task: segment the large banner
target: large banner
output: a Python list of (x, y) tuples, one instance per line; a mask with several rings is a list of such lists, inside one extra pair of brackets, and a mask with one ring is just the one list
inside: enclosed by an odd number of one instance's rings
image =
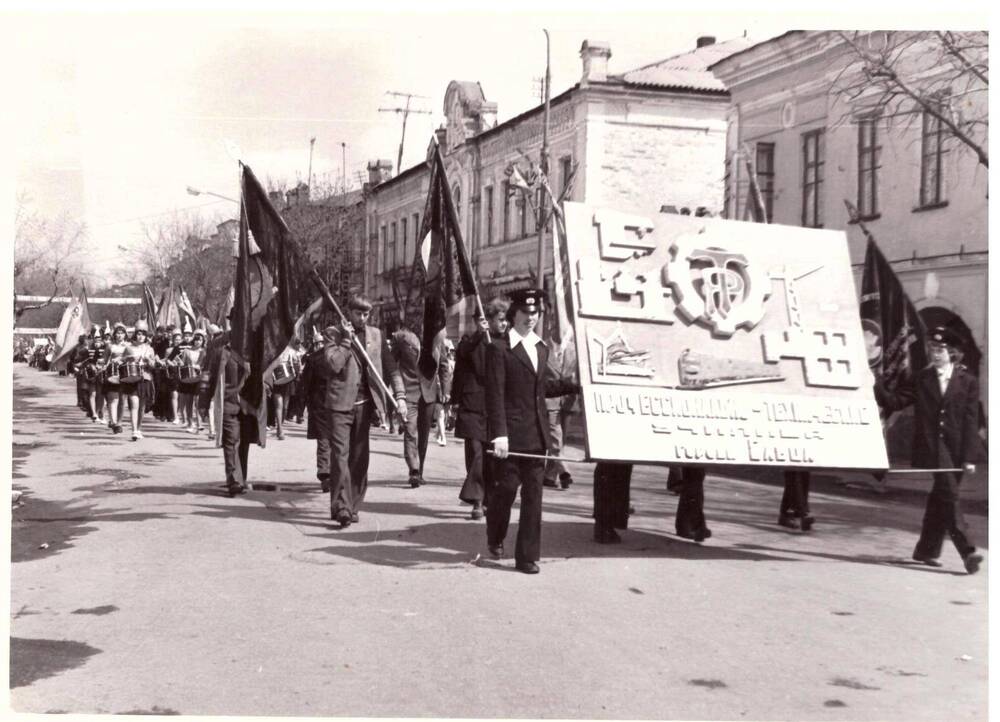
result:
[(844, 232), (662, 214), (643, 216), (569, 202), (564, 204), (588, 454), (590, 459), (693, 464), (742, 464), (805, 467), (887, 468), (887, 461)]

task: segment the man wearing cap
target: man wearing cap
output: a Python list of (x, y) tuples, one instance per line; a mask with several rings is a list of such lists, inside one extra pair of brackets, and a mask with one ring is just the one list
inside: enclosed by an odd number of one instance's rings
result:
[(500, 338), (506, 333), (508, 323), (506, 316), (509, 304), (500, 298), (495, 298), (485, 305), (485, 318), (477, 310), (476, 319), (479, 328), (474, 335), (461, 341), (456, 352), (456, 360), (453, 378), (451, 399), (458, 407), (455, 425), (455, 436), (464, 440), (466, 469), (467, 475), (458, 496), (461, 501), (473, 505), (470, 516), (475, 521), (483, 517), (483, 508), (488, 506), (488, 493), (491, 487), (493, 460), (484, 456), (489, 437), (487, 433), (485, 388), (486, 384), (486, 360), (487, 338)]
[(542, 496), (545, 459), (536, 457), (545, 455), (548, 445), (546, 397), (579, 392), (579, 386), (571, 381), (555, 378), (548, 364), (548, 348), (534, 332), (542, 307), (542, 291), (538, 289), (514, 291), (508, 314), (511, 327), (506, 336), (495, 339), (486, 351), (486, 400), (488, 429), (497, 459), (496, 476), (487, 509), (487, 537), (489, 553), (495, 559), (501, 559), (512, 506), (520, 486), (521, 504), (514, 564), (518, 570), (532, 575), (539, 572)]
[(322, 362), (328, 373), (326, 406), (330, 411), (331, 466), (330, 470), (331, 516), (343, 528), (359, 520), (358, 509), (366, 494), (369, 459), (369, 433), (372, 419), (376, 411), (385, 419), (385, 399), (371, 369), (353, 343), (355, 337), (376, 369), (381, 369), (383, 378), (392, 390), (398, 412), (405, 418), (407, 411), (404, 386), (395, 362), (378, 329), (366, 325), (373, 305), (364, 296), (354, 295), (347, 305), (348, 318), (343, 321), (336, 339), (326, 344)]
[[(896, 411), (914, 404), (914, 435), (911, 465), (916, 468), (959, 468), (970, 472), (975, 468), (971, 462), (984, 458), (978, 431), (978, 412), (979, 392), (977, 378), (962, 365), (955, 362), (961, 346), (960, 338), (950, 329), (939, 326), (930, 332), (928, 348), (931, 364), (915, 373), (894, 392), (886, 389), (879, 379), (875, 385), (876, 400), (886, 409)], [(963, 472), (940, 472), (933, 473), (934, 483), (928, 497), (920, 535), (912, 559), (934, 567), (941, 567), (940, 556), (945, 536), (950, 536), (969, 574), (977, 573), (983, 558), (969, 539), (967, 526), (959, 504), (959, 488)]]

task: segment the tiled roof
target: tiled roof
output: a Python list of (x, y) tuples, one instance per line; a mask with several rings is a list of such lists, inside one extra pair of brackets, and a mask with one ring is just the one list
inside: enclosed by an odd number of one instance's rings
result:
[(726, 92), (726, 87), (707, 69), (712, 65), (729, 56), (751, 47), (755, 43), (744, 37), (741, 37), (704, 46), (624, 73), (620, 77), (624, 83), (632, 85), (683, 89), (699, 91)]

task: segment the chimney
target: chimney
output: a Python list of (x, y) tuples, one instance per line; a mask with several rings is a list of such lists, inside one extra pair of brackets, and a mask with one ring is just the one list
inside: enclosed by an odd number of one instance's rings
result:
[(283, 208), (285, 203), (285, 199), (284, 195), (281, 191), (277, 190), (273, 190), (268, 192), (268, 197), (272, 204), (276, 209)]
[(696, 48), (698, 49), (715, 44), (716, 40), (715, 36), (709, 36), (707, 35), (698, 37), (696, 43)]
[(606, 41), (594, 40), (584, 40), (581, 46), (580, 52), (583, 68), (582, 76), (580, 82), (580, 87), (586, 87), (592, 82), (605, 82), (607, 78), (608, 60), (611, 56), (610, 44)]
[(368, 166), (369, 182), (373, 185), (377, 185), (391, 179), (393, 165), (390, 160), (382, 159), (374, 161), (369, 161)]

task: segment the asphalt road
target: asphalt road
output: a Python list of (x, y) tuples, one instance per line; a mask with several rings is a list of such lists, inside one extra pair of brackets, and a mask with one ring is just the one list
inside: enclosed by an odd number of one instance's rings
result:
[[(636, 511), (620, 545), (604, 546), (592, 542), (590, 466), (575, 464), (572, 490), (546, 493), (540, 575), (514, 572), (512, 560), (485, 563), (485, 529), (457, 499), (463, 464), (460, 444), (429, 448), (426, 486), (413, 490), (406, 484), (399, 437), (373, 431), (371, 483), (359, 524), (338, 531), (313, 477), (313, 445), (295, 424), (288, 439), (251, 450), (251, 481), (268, 487), (233, 500), (224, 495), (221, 453), (207, 440), (154, 421), (138, 443), (89, 423), (74, 406), (71, 380), (14, 366), (14, 489), (23, 491), (12, 525), (10, 706), (17, 712), (139, 713), (220, 715), (837, 720), (982, 720), (987, 716), (987, 569), (968, 577), (953, 547), (946, 547), (941, 570), (908, 562), (920, 526), (922, 494), (903, 487), (881, 496), (849, 488), (838, 477), (819, 477), (812, 498), (817, 527), (807, 536), (775, 525), (780, 488), (777, 472), (708, 476), (706, 510), (714, 536), (700, 546), (672, 535), (676, 497), (666, 492), (661, 469), (639, 469), (632, 484)], [(968, 516), (973, 539), (986, 546), (985, 499), (976, 498)]]

